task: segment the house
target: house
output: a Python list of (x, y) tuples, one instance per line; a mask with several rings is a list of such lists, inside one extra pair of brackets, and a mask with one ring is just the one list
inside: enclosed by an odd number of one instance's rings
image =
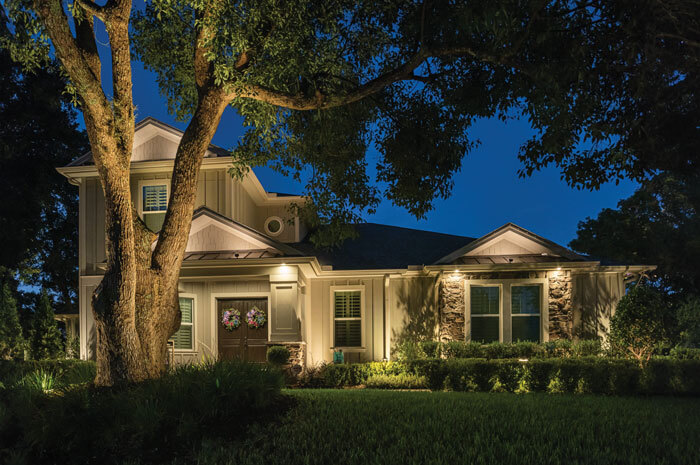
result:
[[(303, 197), (266, 191), (252, 171), (242, 180), (234, 180), (226, 173), (231, 161), (228, 152), (211, 145), (202, 163), (193, 220), (180, 277), (181, 328), (172, 338), (172, 356), (176, 363), (195, 362), (208, 357), (237, 357), (263, 361), (268, 345), (284, 344), (290, 347), (295, 363), (313, 365), (333, 360), (334, 350), (341, 349), (350, 361), (391, 359), (396, 343), (406, 339), (512, 341), (605, 336), (615, 305), (625, 291), (625, 281), (653, 267), (612, 264), (582, 256), (509, 222), (479, 239), (369, 223), (356, 225), (359, 237), (334, 250), (319, 250), (309, 241), (305, 224), (290, 213), (291, 204), (305, 201)], [(89, 300), (105, 269), (104, 199), (95, 167), (88, 153), (58, 171), (79, 188), (80, 203), (79, 216), (79, 314), (80, 358), (94, 358), (96, 334)], [(170, 176), (181, 131), (149, 117), (136, 126), (131, 173), (132, 198), (144, 222), (157, 233), (163, 221), (170, 188)], [(244, 319), (251, 310), (258, 318), (258, 328), (249, 328)], [(228, 327), (222, 322), (226, 311)]]

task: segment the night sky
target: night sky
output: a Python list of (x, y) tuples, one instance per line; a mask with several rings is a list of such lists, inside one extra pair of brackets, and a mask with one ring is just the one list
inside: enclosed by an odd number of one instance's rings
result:
[[(532, 135), (532, 130), (526, 121), (512, 120), (505, 123), (496, 119), (486, 119), (477, 122), (470, 130), (470, 140), (479, 139), (482, 143), (463, 160), (461, 171), (454, 175), (454, 187), (450, 199), (435, 201), (435, 207), (423, 220), (417, 220), (404, 210), (384, 200), (375, 215), (365, 217), (365, 221), (474, 237), (479, 237), (508, 222), (512, 222), (563, 245), (567, 245), (576, 235), (577, 223), (587, 217), (595, 217), (603, 208), (616, 206), (617, 202), (633, 193), (636, 184), (629, 182), (606, 184), (597, 191), (578, 190), (570, 188), (562, 181), (558, 169), (551, 167), (524, 179), (518, 177), (517, 172), (521, 165), (517, 158), (518, 147)], [(144, 70), (140, 63), (133, 62), (134, 95), (137, 122), (149, 115), (184, 130), (184, 125), (175, 121), (174, 117), (168, 114), (165, 99), (160, 95), (154, 74)], [(240, 117), (231, 109), (227, 109), (212, 143), (227, 149), (234, 147), (243, 130)], [(267, 168), (256, 168), (255, 172), (266, 189), (274, 192), (303, 193), (303, 186)], [(108, 47), (100, 47), (103, 63), (109, 63)], [(109, 65), (103, 68), (103, 83), (110, 84)], [(370, 171), (376, 164), (376, 153), (369, 152), (368, 157)], [(105, 35), (98, 30), (98, 40), (107, 43)]]

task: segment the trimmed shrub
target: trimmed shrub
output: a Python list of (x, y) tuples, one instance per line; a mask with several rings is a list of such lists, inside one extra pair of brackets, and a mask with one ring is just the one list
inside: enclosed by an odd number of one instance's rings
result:
[(482, 344), (477, 342), (450, 341), (443, 345), (443, 353), (448, 358), (483, 358)]
[(427, 386), (427, 381), (424, 376), (420, 376), (410, 373), (402, 373), (404, 374), (388, 375), (383, 375), (379, 374), (369, 376), (366, 381), (365, 384), (367, 388), (382, 389), (425, 389)]
[(527, 391), (536, 392), (544, 392), (547, 390), (550, 380), (550, 375), (553, 370), (553, 364), (551, 361), (543, 359), (535, 359), (528, 362), (524, 367), (524, 378)]
[(288, 348), (284, 346), (270, 346), (267, 350), (266, 358), (268, 362), (274, 365), (281, 366), (287, 364), (289, 361), (290, 356), (290, 352)]
[(424, 341), (420, 343), (420, 347), (423, 353), (428, 358), (439, 358), (441, 355), (441, 348), (442, 344), (437, 341)]

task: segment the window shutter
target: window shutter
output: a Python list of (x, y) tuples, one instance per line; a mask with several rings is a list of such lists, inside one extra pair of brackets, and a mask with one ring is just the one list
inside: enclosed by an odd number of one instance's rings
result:
[(179, 302), (181, 314), (182, 315), (181, 319), (181, 323), (192, 323), (192, 315), (193, 299), (189, 298), (179, 298)]
[(194, 350), (193, 341), (193, 299), (180, 297), (179, 300), (181, 315), (181, 325), (177, 332), (172, 337), (175, 349), (188, 350)]
[(361, 330), (362, 326), (361, 313), (361, 291), (339, 291), (334, 293), (334, 345), (337, 347), (360, 347), (362, 343), (361, 338)]
[(142, 206), (143, 212), (156, 212), (165, 211), (167, 208), (167, 185), (148, 185), (142, 187), (142, 194), (143, 204)]

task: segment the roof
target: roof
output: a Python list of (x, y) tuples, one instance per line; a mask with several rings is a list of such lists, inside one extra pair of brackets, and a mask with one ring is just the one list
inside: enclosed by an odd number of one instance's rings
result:
[(257, 250), (240, 250), (205, 252), (186, 252), (183, 259), (188, 262), (193, 262), (199, 260), (220, 260), (243, 259), (275, 258), (281, 256), (281, 255), (273, 251), (265, 250), (261, 249)]
[(432, 264), (445, 255), (473, 241), (474, 238), (372, 223), (364, 223), (355, 225), (358, 237), (344, 241), (340, 246), (329, 250), (319, 249), (308, 241), (290, 244), (305, 255), (316, 256), (322, 266), (332, 265), (334, 269), (354, 270), (363, 269), (399, 269), (411, 266)]
[[(135, 124), (134, 132), (135, 132), (150, 124), (156, 126), (181, 138), (184, 133), (183, 131), (173, 126), (149, 116)], [(90, 150), (87, 153), (72, 161), (66, 166), (70, 167), (79, 166), (93, 165), (92, 154)], [(229, 157), (232, 155), (226, 149), (210, 144), (208, 150), (217, 157)]]

